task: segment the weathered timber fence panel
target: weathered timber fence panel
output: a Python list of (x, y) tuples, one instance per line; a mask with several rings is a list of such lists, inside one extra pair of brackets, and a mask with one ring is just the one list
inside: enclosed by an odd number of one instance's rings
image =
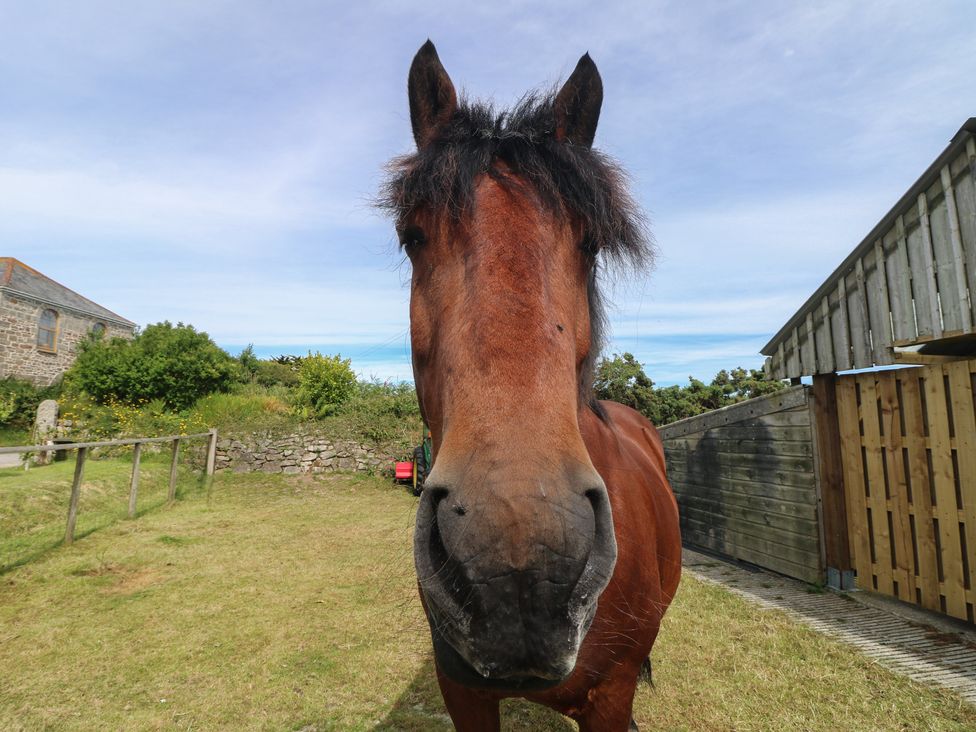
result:
[(659, 428), (665, 449), (670, 479), (679, 504), (683, 542), (747, 561), (810, 582), (821, 582), (824, 578), (819, 510), (819, 500), (811, 401), (808, 387), (798, 386), (779, 393), (754, 399)]
[(967, 121), (938, 158), (833, 273), (763, 348), (768, 375), (777, 379), (894, 364), (907, 356), (894, 349), (950, 337), (976, 335), (976, 117)]
[(836, 394), (851, 561), (857, 572), (857, 586), (973, 622), (976, 602), (976, 366), (976, 359), (912, 369), (873, 372), (836, 377)]

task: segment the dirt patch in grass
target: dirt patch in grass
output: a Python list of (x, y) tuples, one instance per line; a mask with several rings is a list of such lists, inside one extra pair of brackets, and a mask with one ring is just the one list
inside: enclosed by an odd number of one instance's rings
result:
[[(0, 729), (211, 729), (426, 732), (452, 729), (437, 691), (425, 622), (416, 595), (410, 536), (416, 500), (382, 480), (356, 476), (309, 476), (219, 475), (213, 488), (130, 521), (120, 521), (7, 573), (0, 580)], [(667, 618), (654, 655), (655, 686), (640, 685), (634, 714), (644, 730), (960, 730), (976, 728), (976, 713), (957, 698), (896, 676), (846, 647), (795, 624), (781, 613), (758, 609), (724, 590), (687, 578)], [(557, 714), (516, 700), (504, 703), (504, 731), (565, 732), (576, 727)]]

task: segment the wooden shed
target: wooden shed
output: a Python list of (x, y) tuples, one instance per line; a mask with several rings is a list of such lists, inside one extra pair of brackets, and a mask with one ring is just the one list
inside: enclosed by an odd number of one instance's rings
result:
[(844, 585), (844, 577), (854, 577), (858, 588), (875, 591), (973, 622), (976, 600), (976, 308), (976, 117), (967, 121), (936, 160), (763, 349), (768, 375), (798, 383), (801, 376), (813, 376), (813, 412), (825, 566), (834, 582)]
[(952, 139), (949, 145), (864, 239), (763, 348), (767, 373), (776, 380), (903, 363), (926, 355), (976, 353), (976, 131), (976, 118), (970, 118)]

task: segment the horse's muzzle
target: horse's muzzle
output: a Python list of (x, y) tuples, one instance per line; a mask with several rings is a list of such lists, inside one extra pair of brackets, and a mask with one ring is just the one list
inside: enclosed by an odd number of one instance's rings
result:
[(528, 690), (555, 686), (572, 673), (579, 648), (595, 613), (597, 600), (613, 573), (617, 553), (607, 492), (597, 474), (588, 471), (584, 489), (535, 487), (531, 490), (489, 489), (482, 484), (476, 494), (444, 485), (433, 472), (419, 503), (414, 541), (417, 573), (440, 669), (452, 679), (469, 686)]

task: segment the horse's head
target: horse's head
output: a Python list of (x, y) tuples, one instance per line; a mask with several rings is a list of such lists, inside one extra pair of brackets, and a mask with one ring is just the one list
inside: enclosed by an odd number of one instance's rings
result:
[(595, 280), (598, 254), (643, 256), (647, 241), (614, 165), (591, 148), (602, 101), (602, 85), (597, 69), (587, 54), (557, 95), (525, 99), (510, 113), (495, 115), (490, 107), (460, 103), (430, 41), (416, 55), (409, 76), (410, 114), (418, 152), (394, 162), (385, 202), (395, 212), (401, 243), (412, 264), (411, 333), (414, 373), (422, 413), (432, 432), (435, 460), (420, 501), (415, 534), (415, 562), (440, 668), (455, 680), (471, 685), (537, 689), (558, 683), (574, 669), (580, 644), (615, 565), (617, 550), (607, 492), (580, 435), (580, 413), (592, 406), (589, 388), (600, 319)]

